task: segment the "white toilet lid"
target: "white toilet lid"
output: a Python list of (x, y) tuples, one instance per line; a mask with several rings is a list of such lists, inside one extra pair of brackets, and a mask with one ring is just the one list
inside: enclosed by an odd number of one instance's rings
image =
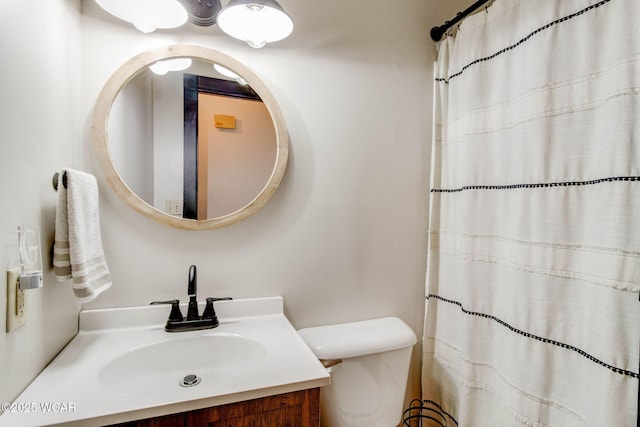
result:
[(417, 341), (416, 335), (410, 327), (400, 319), (395, 317), (388, 317), (376, 319), (309, 328), (298, 330), (299, 334), (319, 359), (343, 359), (385, 352), (408, 347), (414, 345)]

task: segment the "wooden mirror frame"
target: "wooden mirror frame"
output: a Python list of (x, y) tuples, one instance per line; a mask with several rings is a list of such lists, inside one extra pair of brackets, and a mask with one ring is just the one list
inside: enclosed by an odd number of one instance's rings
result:
[[(284, 174), (288, 158), (289, 142), (288, 135), (283, 116), (274, 97), (262, 80), (247, 67), (236, 60), (218, 51), (193, 45), (172, 45), (146, 51), (132, 58), (117, 69), (105, 84), (97, 99), (92, 122), (92, 140), (97, 160), (107, 180), (118, 196), (138, 212), (151, 219), (160, 223), (177, 228), (191, 230), (209, 230), (232, 225), (254, 214), (266, 204), (278, 187)], [(107, 132), (108, 120), (112, 105), (121, 89), (140, 71), (156, 61), (179, 57), (188, 57), (222, 65), (241, 76), (261, 98), (272, 118), (275, 130), (277, 146), (276, 159), (270, 178), (255, 198), (241, 209), (223, 216), (201, 220), (186, 219), (170, 215), (155, 208), (143, 200), (130, 189), (116, 170), (109, 153), (109, 145)]]

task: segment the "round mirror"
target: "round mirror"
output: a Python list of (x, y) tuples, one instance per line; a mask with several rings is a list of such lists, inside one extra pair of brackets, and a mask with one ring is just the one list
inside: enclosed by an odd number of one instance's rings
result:
[(112, 75), (99, 95), (93, 118), (93, 141), (98, 160), (109, 183), (119, 196), (137, 211), (154, 220), (173, 227), (195, 230), (212, 229), (230, 225), (248, 217), (261, 208), (277, 189), (285, 170), (288, 157), (288, 136), (283, 118), (275, 99), (266, 86), (253, 72), (233, 58), (211, 49), (187, 45), (174, 45), (145, 52), (129, 60)]

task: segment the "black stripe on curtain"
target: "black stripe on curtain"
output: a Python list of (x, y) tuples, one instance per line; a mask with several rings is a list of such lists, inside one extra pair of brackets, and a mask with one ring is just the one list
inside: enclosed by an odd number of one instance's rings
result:
[(441, 77), (434, 79), (439, 82), (443, 82), (447, 84), (453, 79), (463, 74), (465, 70), (474, 65), (494, 59), (502, 54), (512, 50), (524, 43), (537, 34), (552, 27), (557, 24), (562, 23), (595, 9), (607, 3), (612, 0), (603, 0), (579, 11), (558, 19), (543, 26), (535, 30), (524, 37), (514, 44), (507, 47), (489, 56), (477, 59), (466, 65), (459, 71), (447, 77)]

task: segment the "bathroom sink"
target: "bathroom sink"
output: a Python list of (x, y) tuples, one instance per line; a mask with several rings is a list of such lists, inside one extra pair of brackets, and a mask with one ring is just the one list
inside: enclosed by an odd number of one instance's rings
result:
[(98, 381), (103, 385), (119, 392), (138, 394), (155, 394), (164, 393), (180, 387), (196, 387), (203, 382), (214, 381), (218, 384), (231, 380), (257, 367), (265, 358), (267, 353), (263, 345), (256, 341), (239, 335), (220, 333), (211, 333), (167, 340), (134, 348), (108, 362), (98, 373)]
[[(330, 381), (328, 373), (299, 335), (285, 316), (282, 297), (251, 298), (216, 302), (216, 312), (221, 324), (212, 329), (167, 333), (164, 328), (169, 311), (168, 307), (159, 305), (83, 310), (79, 315), (79, 333), (12, 404), (16, 409), (25, 408), (0, 414), (0, 426), (34, 426), (57, 425), (88, 427), (108, 425), (178, 413), (328, 385)], [(44, 411), (37, 402), (60, 405), (60, 411)], [(202, 302), (199, 313), (206, 307)]]

